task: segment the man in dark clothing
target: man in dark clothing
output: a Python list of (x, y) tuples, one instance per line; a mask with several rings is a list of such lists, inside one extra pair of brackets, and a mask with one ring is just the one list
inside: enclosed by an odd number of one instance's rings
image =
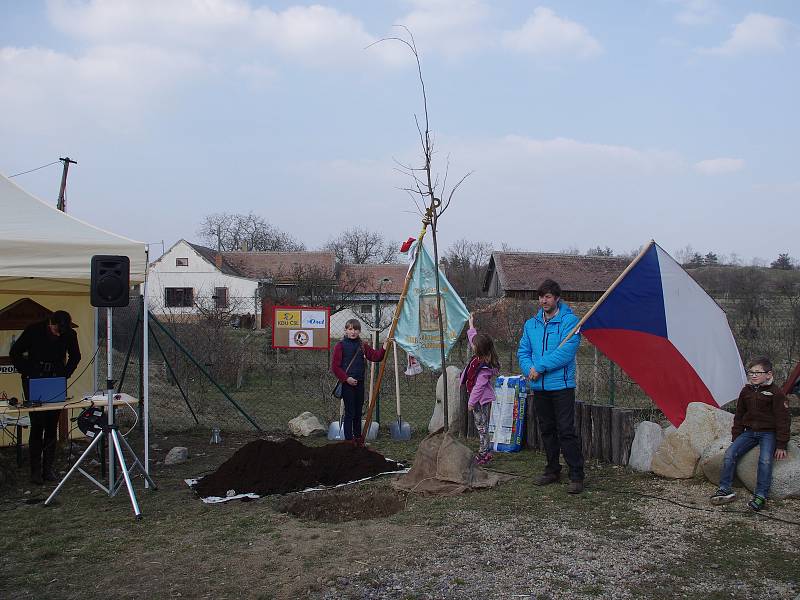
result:
[[(10, 358), (17, 371), (21, 374), (24, 397), (29, 401), (29, 382), (31, 378), (50, 377), (63, 377), (70, 378), (76, 369), (81, 358), (77, 336), (72, 327), (71, 316), (65, 311), (56, 311), (48, 319), (29, 325), (11, 347)], [(32, 483), (40, 484), (44, 481), (52, 481), (58, 479), (53, 469), (58, 423), (60, 410), (30, 411), (30, 420), (29, 451)]]

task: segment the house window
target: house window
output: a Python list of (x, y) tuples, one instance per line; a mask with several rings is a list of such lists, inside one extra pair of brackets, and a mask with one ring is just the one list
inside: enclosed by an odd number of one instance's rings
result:
[(189, 265), (188, 257), (186, 258), (176, 258), (175, 261), (175, 266), (178, 267), (188, 267)]
[(214, 293), (215, 308), (228, 308), (228, 287), (216, 287)]
[(166, 287), (164, 291), (165, 307), (192, 307), (194, 303), (193, 298), (193, 288), (172, 288)]
[(371, 314), (373, 311), (373, 306), (370, 304), (362, 304), (360, 307), (360, 312), (363, 314)]

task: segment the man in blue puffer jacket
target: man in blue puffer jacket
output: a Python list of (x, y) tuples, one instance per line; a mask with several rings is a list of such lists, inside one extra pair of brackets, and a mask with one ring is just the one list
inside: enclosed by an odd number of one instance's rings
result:
[(536, 481), (537, 485), (557, 483), (560, 478), (561, 467), (559, 456), (562, 452), (569, 468), (570, 485), (567, 492), (575, 494), (583, 492), (584, 466), (580, 440), (575, 431), (574, 417), (576, 363), (575, 358), (580, 341), (580, 334), (575, 334), (561, 346), (559, 346), (580, 321), (567, 304), (560, 300), (561, 288), (554, 280), (546, 279), (537, 290), (540, 311), (525, 323), (517, 354), (521, 370), (530, 380), (529, 389), (533, 391), (534, 403), (547, 461), (544, 472)]

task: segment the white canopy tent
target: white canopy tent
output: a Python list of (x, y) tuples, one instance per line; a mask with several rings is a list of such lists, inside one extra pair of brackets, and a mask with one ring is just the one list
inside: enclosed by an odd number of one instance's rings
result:
[[(94, 373), (87, 369), (97, 347), (96, 314), (90, 303), (90, 265), (92, 256), (100, 254), (129, 256), (131, 283), (144, 283), (148, 261), (146, 245), (101, 229), (62, 212), (28, 193), (0, 173), (0, 285), (0, 312), (21, 299), (27, 298), (51, 311), (62, 309), (70, 312), (76, 325), (83, 357), (70, 384), (70, 395), (77, 397), (94, 393)], [(20, 376), (7, 366), (0, 370), (0, 391), (22, 398)], [(143, 404), (145, 425), (145, 466), (148, 466), (148, 371), (144, 368)], [(6, 357), (12, 341), (19, 331), (0, 330), (0, 363)], [(147, 335), (143, 335), (144, 349), (143, 362), (147, 365)], [(146, 305), (146, 286), (142, 285)], [(143, 331), (148, 332), (146, 319)]]

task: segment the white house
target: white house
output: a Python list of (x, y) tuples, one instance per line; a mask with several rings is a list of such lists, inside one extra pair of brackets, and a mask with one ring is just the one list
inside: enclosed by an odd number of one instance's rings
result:
[(222, 255), (211, 249), (181, 240), (150, 265), (148, 276), (150, 307), (155, 314), (186, 315), (198, 315), (202, 309), (228, 309), (234, 314), (260, 314), (261, 306), (258, 294), (258, 281), (242, 276), (239, 271), (227, 263)]
[[(380, 329), (388, 327), (400, 295), (408, 268), (405, 264), (338, 264), (332, 251), (271, 252), (251, 251), (218, 251), (181, 240), (149, 266), (150, 307), (155, 314), (188, 316), (199, 315), (203, 310), (225, 309), (233, 315), (254, 314), (256, 326), (270, 325), (272, 307), (284, 298), (299, 298), (301, 302), (310, 304), (335, 302), (338, 307), (349, 307), (351, 318), (359, 318), (367, 329), (374, 327), (377, 307), (380, 303)], [(332, 337), (341, 337), (344, 321), (331, 318)]]

